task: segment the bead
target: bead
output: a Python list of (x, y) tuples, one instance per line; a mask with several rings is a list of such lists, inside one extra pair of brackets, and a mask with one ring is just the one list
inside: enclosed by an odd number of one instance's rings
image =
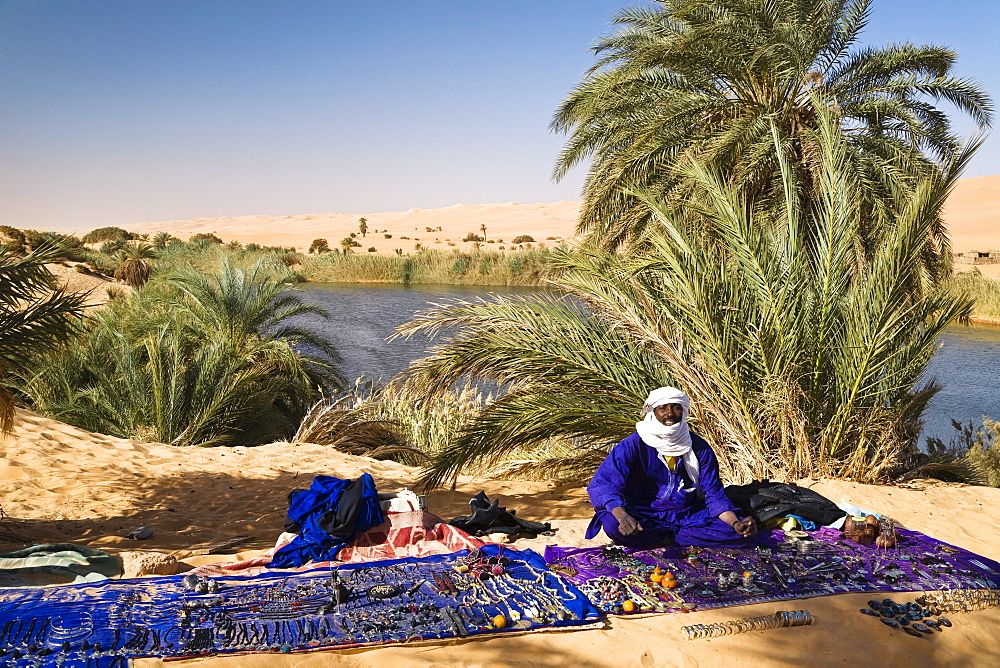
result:
[(623, 602), (621, 607), (624, 612), (632, 612), (636, 610), (636, 604), (631, 600), (628, 599)]
[(499, 614), (493, 617), (492, 621), (495, 628), (500, 629), (507, 627), (507, 620), (503, 615), (499, 615)]

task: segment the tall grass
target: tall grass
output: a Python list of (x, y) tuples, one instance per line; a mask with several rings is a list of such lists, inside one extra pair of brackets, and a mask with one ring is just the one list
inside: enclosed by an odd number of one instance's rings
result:
[(503, 252), (486, 250), (470, 251), (427, 249), (411, 255), (395, 256), (332, 253), (305, 257), (297, 271), (305, 280), (323, 282), (361, 283), (447, 284), (513, 286), (538, 286), (556, 274), (552, 262), (552, 249), (535, 248), (518, 251)]
[(330, 445), (348, 453), (390, 458), (407, 463), (423, 463), (448, 443), (475, 418), (491, 398), (469, 386), (454, 388), (432, 398), (397, 384), (377, 385), (359, 378), (350, 392), (337, 399), (323, 399), (312, 406), (292, 441)]
[(957, 295), (965, 294), (975, 300), (971, 317), (1000, 321), (1000, 280), (982, 276), (978, 271), (955, 274), (944, 283), (944, 288), (951, 293)]

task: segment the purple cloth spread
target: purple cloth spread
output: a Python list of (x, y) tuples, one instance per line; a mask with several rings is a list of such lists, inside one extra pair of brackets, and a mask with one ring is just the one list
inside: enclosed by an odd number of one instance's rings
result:
[[(679, 611), (683, 605), (702, 609), (849, 592), (929, 591), (944, 589), (983, 589), (1000, 587), (1000, 563), (911, 530), (899, 529), (900, 541), (896, 547), (888, 549), (859, 545), (843, 537), (841, 531), (825, 528), (810, 533), (805, 550), (785, 542), (783, 530), (767, 531), (753, 539), (753, 548), (710, 547), (696, 548), (669, 547), (643, 550), (607, 546), (584, 549), (548, 546), (544, 556), (551, 569), (586, 593), (597, 606), (609, 612), (623, 597), (638, 599), (652, 591), (652, 605), (639, 605), (639, 611)], [(670, 589), (650, 586), (649, 576), (655, 567), (673, 574), (677, 583)]]
[[(699, 484), (702, 494), (697, 492), (681, 461), (673, 472), (667, 467), (654, 449), (643, 442), (636, 432), (615, 446), (599, 467), (587, 489), (596, 512), (586, 535), (587, 540), (593, 538), (601, 528), (617, 543), (631, 547), (649, 547), (669, 538), (682, 545), (742, 545), (746, 541), (727, 524), (716, 518), (724, 512), (738, 510), (727, 497), (719, 473), (718, 461), (708, 442), (692, 432), (692, 446), (699, 463)], [(618, 521), (610, 514), (615, 507), (623, 507), (642, 527), (643, 531), (631, 536), (624, 536), (617, 532)]]

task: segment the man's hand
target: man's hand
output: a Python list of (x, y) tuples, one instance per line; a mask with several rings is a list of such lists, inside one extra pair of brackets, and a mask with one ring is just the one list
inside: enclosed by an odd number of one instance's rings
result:
[(735, 531), (744, 537), (749, 537), (754, 535), (758, 531), (753, 517), (746, 517), (735, 522), (732, 526)]
[(737, 533), (744, 537), (749, 537), (754, 535), (757, 531), (756, 523), (752, 516), (741, 519), (732, 511), (725, 511), (718, 518), (730, 525)]
[(624, 507), (616, 507), (611, 512), (614, 517), (618, 520), (619, 526), (618, 528), (620, 533), (625, 536), (630, 536), (642, 531), (642, 526), (638, 523), (636, 519), (632, 517), (626, 512)]

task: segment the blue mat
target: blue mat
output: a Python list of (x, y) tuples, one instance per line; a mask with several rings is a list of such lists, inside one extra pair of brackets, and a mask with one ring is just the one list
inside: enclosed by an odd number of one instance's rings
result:
[[(463, 562), (470, 561), (468, 552), (322, 568), (293, 573), (269, 573), (251, 577), (225, 577), (206, 579), (178, 576), (34, 589), (0, 590), (0, 666), (123, 667), (132, 656), (191, 657), (220, 653), (285, 652), (519, 631), (548, 627), (573, 627), (598, 621), (599, 612), (580, 591), (551, 572), (536, 553), (489, 545), (481, 549), (480, 567), (460, 573)], [(490, 565), (484, 574), (482, 564), (504, 562)]]

